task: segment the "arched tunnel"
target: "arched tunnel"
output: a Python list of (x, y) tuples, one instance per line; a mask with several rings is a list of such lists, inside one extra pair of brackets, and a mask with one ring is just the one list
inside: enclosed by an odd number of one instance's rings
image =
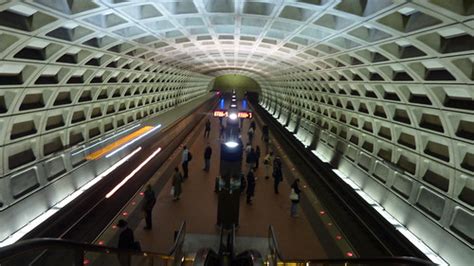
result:
[(123, 0), (11, 0), (0, 3), (0, 243), (71, 191), (71, 184), (58, 182), (82, 164), (72, 155), (76, 149), (124, 129), (133, 124), (183, 106), (193, 101), (208, 99), (214, 90), (258, 93), (260, 105), (342, 178), (351, 180), (358, 191), (362, 191), (412, 235), (429, 247), (430, 252), (452, 265), (466, 264), (473, 259), (474, 147), (474, 1), (413, 0), (247, 0), (139, 1)]

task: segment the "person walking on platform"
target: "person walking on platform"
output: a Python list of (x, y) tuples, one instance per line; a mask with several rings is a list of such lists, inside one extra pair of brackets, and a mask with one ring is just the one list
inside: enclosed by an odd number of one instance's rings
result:
[(265, 179), (269, 179), (270, 171), (271, 168), (272, 170), (273, 156), (273, 152), (271, 152), (267, 154), (264, 159), (265, 175)]
[(248, 136), (248, 141), (251, 145), (252, 143), (255, 131), (254, 130), (252, 127), (249, 127), (248, 134), (247, 132)]
[(247, 204), (252, 205), (252, 198), (254, 195), (255, 191), (255, 187), (256, 183), (255, 182), (255, 178), (254, 173), (252, 169), (250, 169), (247, 175), (247, 198), (246, 200)]
[(246, 158), (247, 167), (247, 171), (253, 170), (255, 168), (255, 164), (257, 159), (257, 155), (254, 149), (252, 147)]
[(274, 190), (275, 194), (277, 194), (279, 193), (278, 188), (279, 184), (282, 180), (283, 179), (282, 174), (282, 164), (280, 158), (281, 157), (276, 156), (273, 162), (273, 173), (272, 173), (274, 180)]
[(291, 189), (290, 197), (291, 203), (291, 207), (290, 216), (293, 217), (297, 217), (297, 207), (300, 200), (300, 195), (301, 191), (299, 187), (299, 183), (300, 179), (298, 178), (297, 177), (293, 183), (292, 182)]
[(268, 153), (269, 147), (269, 140), (270, 142), (269, 136), (269, 132), (267, 124), (266, 126), (265, 124), (262, 128), (262, 138), (265, 145), (265, 152)]
[(205, 138), (209, 138), (209, 136), (211, 128), (211, 123), (209, 119), (208, 118), (205, 125), (205, 129), (204, 136)]
[(188, 149), (186, 145), (183, 148), (182, 157), (182, 161), (183, 175), (183, 179), (189, 178), (188, 177), (188, 167), (189, 161), (192, 159), (191, 154)]
[(210, 161), (212, 153), (212, 148), (211, 148), (209, 143), (208, 143), (205, 149), (204, 154), (204, 166), (203, 170), (205, 171), (209, 171), (210, 167)]
[(153, 190), (150, 184), (148, 184), (145, 191), (144, 192), (144, 200), (142, 208), (145, 214), (145, 218), (146, 226), (143, 228), (146, 230), (151, 230), (152, 228), (152, 211), (154, 206), (156, 202), (155, 192)]
[(256, 155), (255, 170), (258, 169), (259, 165), (259, 161), (261, 156), (261, 151), (259, 146), (257, 144), (256, 149), (255, 151)]
[(175, 167), (175, 172), (173, 176), (172, 182), (173, 190), (173, 196), (174, 196), (173, 200), (175, 200), (175, 201), (180, 199), (181, 191), (182, 193), (182, 188), (181, 183), (182, 185), (183, 178), (180, 172), (178, 167)]

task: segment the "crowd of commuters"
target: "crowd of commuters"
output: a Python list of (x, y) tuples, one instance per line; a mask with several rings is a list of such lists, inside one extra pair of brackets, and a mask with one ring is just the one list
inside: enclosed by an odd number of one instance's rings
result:
[[(255, 196), (255, 190), (257, 177), (256, 172), (260, 165), (262, 151), (259, 145), (253, 145), (254, 138), (256, 134), (256, 124), (254, 120), (251, 120), (247, 131), (248, 141), (244, 149), (245, 157), (245, 166), (241, 175), (241, 193), (246, 196), (246, 203), (251, 205)], [(270, 174), (273, 179), (273, 189), (275, 194), (279, 194), (279, 186), (283, 179), (282, 159), (270, 149), (270, 143), (269, 130), (267, 125), (263, 125), (261, 135), (265, 150), (263, 160), (265, 180), (270, 179)], [(192, 159), (192, 155), (187, 146), (184, 146), (181, 155), (181, 164), (182, 174), (178, 166), (174, 168), (174, 172), (171, 182), (171, 194), (173, 197), (173, 201), (179, 200), (182, 192), (182, 184), (189, 176), (189, 164)], [(142, 205), (142, 210), (144, 213), (145, 225), (144, 230), (152, 230), (152, 211), (156, 201), (156, 197), (151, 185), (147, 185), (144, 194), (144, 199)], [(126, 221), (120, 220), (117, 226), (121, 229), (118, 246), (120, 248), (133, 249), (137, 250), (138, 243), (134, 240), (133, 231), (128, 226)], [(300, 180), (297, 177), (291, 185), (291, 191), (289, 197), (291, 203), (290, 214), (291, 217), (298, 217), (297, 208), (300, 201), (301, 191), (299, 184)], [(203, 153), (204, 163), (203, 170), (209, 173), (212, 154), (212, 147), (208, 141)], [(204, 127), (204, 138), (209, 138), (211, 129), (211, 121), (207, 119)], [(119, 257), (121, 265), (129, 265), (129, 258)], [(225, 131), (225, 127), (220, 120), (220, 138), (222, 138)]]

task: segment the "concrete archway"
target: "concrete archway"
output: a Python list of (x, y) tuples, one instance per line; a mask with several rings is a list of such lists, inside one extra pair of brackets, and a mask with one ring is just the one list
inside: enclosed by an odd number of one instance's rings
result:
[(214, 83), (212, 87), (213, 90), (220, 90), (223, 92), (230, 92), (235, 89), (238, 97), (243, 97), (245, 91), (250, 92), (261, 94), (261, 89), (259, 83), (253, 79), (249, 77), (243, 75), (235, 74), (227, 74), (219, 76), (214, 79)]

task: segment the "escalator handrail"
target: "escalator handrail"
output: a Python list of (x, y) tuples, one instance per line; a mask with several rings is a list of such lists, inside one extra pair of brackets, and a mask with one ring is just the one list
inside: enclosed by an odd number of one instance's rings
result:
[(222, 249), (223, 247), (223, 242), (224, 226), (222, 225), (221, 224), (220, 229), (219, 241), (218, 250), (218, 254), (220, 254), (224, 251)]
[(273, 259), (273, 255), (274, 256), (276, 257), (274, 258), (280, 261), (284, 261), (281, 251), (279, 250), (278, 241), (275, 234), (274, 229), (272, 225), (269, 225), (268, 233), (268, 237), (270, 253)]
[(133, 250), (129, 249), (121, 249), (107, 246), (84, 243), (61, 239), (53, 238), (36, 238), (38, 239), (33, 239), (21, 241), (8, 246), (6, 246), (0, 249), (0, 262), (5, 259), (36, 249), (59, 248), (63, 250), (66, 249), (81, 250), (85, 252), (105, 253), (108, 254), (112, 253), (145, 256), (143, 255), (149, 256), (160, 257), (164, 258), (169, 257), (168, 254), (160, 253), (156, 252), (140, 251)]
[(178, 247), (182, 247), (182, 246), (184, 243), (184, 241), (186, 233), (186, 221), (182, 221), (181, 225), (174, 243), (170, 250), (169, 249), (168, 255), (170, 256), (174, 254), (177, 251)]
[[(384, 257), (362, 258), (351, 258), (329, 259), (292, 259), (284, 258), (279, 248), (273, 226), (269, 224), (269, 241), (270, 255), (275, 257), (278, 261), (286, 263), (300, 263), (308, 265), (315, 264), (330, 264), (328, 265), (337, 264), (368, 264), (379, 265), (387, 263), (397, 263), (413, 265), (438, 265), (430, 261), (414, 257), (403, 256), (393, 257)], [(273, 265), (277, 265), (276, 263)]]
[[(237, 260), (242, 259), (250, 258), (252, 262), (252, 265), (260, 266), (261, 265), (265, 265), (264, 260), (260, 252), (256, 250), (252, 249), (249, 249), (236, 256), (235, 261), (239, 261)], [(238, 262), (237, 265), (239, 265)], [(243, 264), (246, 265), (248, 264)]]
[(216, 256), (217, 259), (217, 255), (213, 249), (209, 248), (202, 248), (197, 251), (195, 256), (194, 259), (193, 266), (202, 266), (207, 265), (208, 260), (212, 257), (210, 256)]

